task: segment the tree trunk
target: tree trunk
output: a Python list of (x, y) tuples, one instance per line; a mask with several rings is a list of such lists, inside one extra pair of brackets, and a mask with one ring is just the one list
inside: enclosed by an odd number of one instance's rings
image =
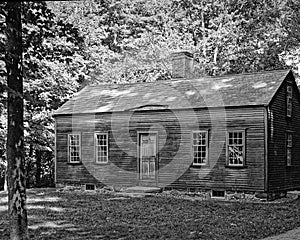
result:
[(7, 170), (5, 170), (4, 183), (4, 191), (7, 191), (8, 190), (7, 185)]
[(33, 155), (33, 146), (31, 143), (29, 146), (29, 151), (27, 161), (25, 159), (26, 164), (25, 165), (25, 169), (26, 183), (26, 187), (29, 188), (31, 187), (31, 181), (30, 183), (31, 177), (30, 179), (32, 169), (33, 161), (32, 163)]
[(207, 41), (206, 35), (205, 22), (204, 16), (203, 5), (203, 1), (202, 3), (201, 7), (202, 6), (201, 16), (201, 20), (202, 36), (202, 45), (203, 45), (202, 47), (203, 57), (206, 58), (206, 43), (207, 45), (206, 41)]
[(21, 13), (21, 2), (6, 2), (6, 9), (7, 13), (6, 20), (6, 33), (7, 39), (6, 58), (5, 56), (7, 74), (8, 96), (7, 106), (8, 112), (8, 123), (7, 146), (8, 176), (8, 205), (10, 220), (10, 238), (15, 240), (24, 239), (28, 239), (28, 233), (26, 203), (26, 195), (24, 165), (24, 138), (23, 115), (23, 90), (22, 67), (22, 36)]
[(36, 177), (35, 175), (36, 180), (35, 178), (36, 182), (36, 187), (38, 187), (38, 189), (41, 185), (41, 166), (42, 156), (42, 152), (40, 150), (36, 150), (36, 175), (35, 173)]

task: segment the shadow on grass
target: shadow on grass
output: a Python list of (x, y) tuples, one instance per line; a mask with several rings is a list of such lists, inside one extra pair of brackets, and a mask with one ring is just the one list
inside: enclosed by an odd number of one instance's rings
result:
[[(43, 238), (52, 239), (58, 239), (56, 235), (57, 233), (64, 236), (66, 231), (74, 232), (80, 230), (73, 224), (69, 223), (65, 220), (68, 208), (67, 200), (62, 196), (57, 196), (55, 189), (29, 189), (27, 192), (27, 203), (28, 223), (29, 235), (30, 239), (39, 239)], [(8, 209), (7, 200), (8, 202), (7, 192), (0, 192), (0, 240), (9, 239), (9, 234)]]
[[(192, 201), (162, 196), (140, 197), (136, 198), (122, 197), (112, 194), (100, 194), (84, 192), (58, 192), (44, 189), (28, 190), (28, 218), (30, 239), (153, 239), (231, 239), (235, 240), (244, 239), (260, 239), (264, 237), (281, 233), (293, 228), (300, 226), (300, 205), (298, 200), (292, 203), (274, 204), (263, 204), (205, 201)], [(6, 202), (8, 197), (0, 194), (0, 207), (6, 207), (0, 214), (0, 240), (8, 239), (8, 221)]]

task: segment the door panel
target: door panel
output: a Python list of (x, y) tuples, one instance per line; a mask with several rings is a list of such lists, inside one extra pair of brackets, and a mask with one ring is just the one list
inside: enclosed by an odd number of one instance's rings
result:
[(144, 133), (140, 134), (140, 179), (143, 180), (151, 180), (151, 179), (155, 180), (156, 176), (156, 154), (157, 148), (156, 150), (157, 144), (157, 134), (153, 133)]

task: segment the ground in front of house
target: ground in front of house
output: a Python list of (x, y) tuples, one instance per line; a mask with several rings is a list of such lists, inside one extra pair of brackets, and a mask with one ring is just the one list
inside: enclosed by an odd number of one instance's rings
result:
[[(113, 192), (109, 193), (90, 191), (57, 191), (53, 189), (30, 189), (28, 193), (28, 214), (30, 239), (153, 239), (218, 239), (223, 240), (258, 239), (283, 233), (300, 226), (300, 200), (267, 203), (235, 202), (208, 200), (196, 200), (192, 198), (185, 199), (171, 194), (121, 195)], [(7, 197), (6, 193), (0, 193), (0, 240), (9, 239), (7, 208)]]

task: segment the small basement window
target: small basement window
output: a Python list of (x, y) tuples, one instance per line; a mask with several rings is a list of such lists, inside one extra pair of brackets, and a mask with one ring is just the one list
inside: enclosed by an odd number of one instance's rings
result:
[(212, 190), (211, 195), (212, 198), (225, 198), (225, 191), (223, 190)]
[(86, 184), (85, 186), (85, 190), (95, 190), (95, 185), (93, 184)]

